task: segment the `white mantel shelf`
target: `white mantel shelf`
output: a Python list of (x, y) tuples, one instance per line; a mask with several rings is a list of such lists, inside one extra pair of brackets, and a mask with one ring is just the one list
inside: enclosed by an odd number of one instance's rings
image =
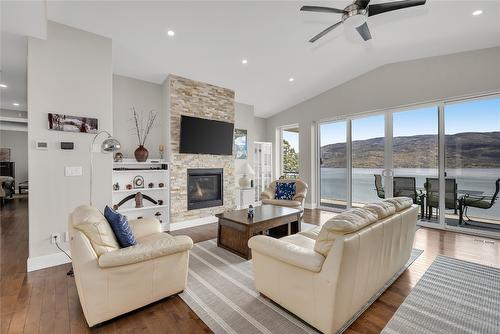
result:
[(120, 162), (114, 162), (113, 165), (115, 166), (134, 165), (153, 165), (168, 164), (167, 160), (161, 159), (148, 159), (147, 161), (143, 162), (139, 162), (134, 159), (126, 158), (125, 158)]
[(167, 169), (131, 169), (129, 170), (113, 170), (114, 173), (140, 173), (147, 172), (145, 173), (163, 172), (167, 172)]
[(165, 190), (165, 187), (156, 187), (152, 188), (138, 188), (126, 189), (116, 190), (112, 192), (114, 193), (130, 193), (141, 192), (154, 191), (158, 191)]

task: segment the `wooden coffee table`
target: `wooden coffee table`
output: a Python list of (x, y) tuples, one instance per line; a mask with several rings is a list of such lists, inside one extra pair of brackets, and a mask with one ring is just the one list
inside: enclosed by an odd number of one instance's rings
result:
[(215, 215), (219, 218), (218, 225), (218, 230), (217, 245), (222, 248), (226, 249), (246, 259), (251, 259), (251, 252), (248, 246), (248, 240), (253, 236), (278, 227), (285, 227), (287, 236), (300, 231), (301, 210), (293, 208), (271, 205), (263, 205), (255, 208), (254, 217), (248, 219), (247, 209), (235, 210)]

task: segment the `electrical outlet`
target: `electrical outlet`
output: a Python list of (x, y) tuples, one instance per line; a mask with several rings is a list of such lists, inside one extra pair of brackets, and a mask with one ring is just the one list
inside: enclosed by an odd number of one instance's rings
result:
[(51, 243), (54, 244), (55, 244), (57, 240), (58, 244), (61, 240), (61, 238), (60, 233), (52, 233), (51, 236)]

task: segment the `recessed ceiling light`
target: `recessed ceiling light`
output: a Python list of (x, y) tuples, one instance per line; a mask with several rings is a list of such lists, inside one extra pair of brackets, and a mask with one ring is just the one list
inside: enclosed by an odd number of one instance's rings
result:
[(244, 59), (240, 62), (243, 64), (247, 64), (248, 62), (248, 60), (246, 59)]
[(482, 14), (484, 12), (481, 10), (475, 10), (472, 14), (473, 16), (477, 16)]
[(290, 77), (289, 80), (289, 82), (293, 82), (295, 79), (292, 77)]
[(12, 103), (13, 106), (19, 106), (20, 104), (16, 102)]
[(175, 32), (172, 30), (168, 30), (167, 33), (167, 35), (171, 37), (175, 36)]
[(5, 84), (0, 84), (0, 88), (7, 88), (7, 85)]

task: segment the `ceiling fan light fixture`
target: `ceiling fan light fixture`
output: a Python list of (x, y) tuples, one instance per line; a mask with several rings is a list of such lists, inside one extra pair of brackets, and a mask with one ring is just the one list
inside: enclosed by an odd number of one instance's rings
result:
[(175, 32), (173, 30), (169, 30), (168, 29), (167, 34), (169, 37), (174, 37), (175, 36)]
[(472, 15), (475, 16), (481, 15), (483, 12), (482, 10), (476, 10), (474, 11), (473, 11)]

